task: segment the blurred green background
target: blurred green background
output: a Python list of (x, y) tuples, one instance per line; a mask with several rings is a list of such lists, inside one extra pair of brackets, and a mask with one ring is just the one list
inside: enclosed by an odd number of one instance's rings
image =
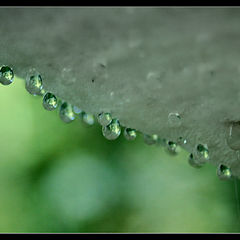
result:
[(217, 178), (215, 167), (209, 164), (200, 169), (195, 169), (189, 166), (187, 160), (189, 154), (183, 151), (176, 156), (169, 155), (165, 150), (160, 147), (145, 145), (141, 136), (132, 142), (125, 140), (122, 134), (116, 141), (108, 141), (101, 135), (101, 128), (98, 123), (91, 127), (87, 127), (78, 119), (70, 124), (65, 124), (59, 119), (57, 111), (49, 112), (42, 107), (41, 97), (33, 97), (25, 90), (23, 80), (15, 78), (15, 82), (9, 86), (0, 85), (0, 108), (1, 112), (0, 125), (1, 140), (0, 149), (0, 232), (161, 232), (240, 232), (240, 219), (234, 181), (222, 181)]

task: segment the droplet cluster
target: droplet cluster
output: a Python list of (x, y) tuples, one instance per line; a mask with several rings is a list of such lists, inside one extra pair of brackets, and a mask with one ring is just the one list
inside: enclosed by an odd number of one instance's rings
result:
[[(35, 95), (43, 96), (42, 104), (45, 110), (52, 111), (59, 107), (59, 115), (61, 120), (66, 123), (69, 123), (75, 120), (78, 115), (84, 123), (90, 126), (95, 123), (95, 119), (94, 115), (87, 113), (78, 107), (70, 104), (56, 97), (53, 93), (45, 91), (41, 74), (34, 69), (31, 69), (26, 77), (25, 86), (26, 90), (32, 95), (37, 96)], [(113, 118), (109, 112), (102, 112), (97, 115), (97, 120), (102, 128), (102, 133), (105, 138), (109, 140), (115, 140), (121, 135), (121, 127), (119, 120), (115, 118)], [(165, 147), (168, 153), (175, 155), (180, 151), (180, 146), (182, 147), (188, 143), (188, 140), (181, 136), (177, 138), (176, 142), (164, 138), (160, 138), (157, 134), (143, 134), (144, 142), (149, 145), (158, 145)], [(188, 156), (188, 163), (195, 168), (201, 168), (205, 163), (209, 161), (209, 152), (207, 144), (198, 143), (196, 146), (194, 151)], [(230, 125), (229, 132), (226, 139), (228, 146), (232, 149), (236, 151), (240, 150), (240, 122), (235, 122)], [(14, 79), (14, 73), (11, 67), (4, 65), (0, 67), (0, 83), (3, 85), (8, 85), (12, 83)], [(217, 168), (216, 174), (220, 179), (225, 180), (233, 178), (231, 168), (224, 164), (220, 164)], [(168, 114), (168, 126), (175, 128), (181, 126), (182, 122), (182, 116), (176, 112)], [(129, 142), (137, 138), (137, 130), (128, 127), (124, 127), (124, 136)]]

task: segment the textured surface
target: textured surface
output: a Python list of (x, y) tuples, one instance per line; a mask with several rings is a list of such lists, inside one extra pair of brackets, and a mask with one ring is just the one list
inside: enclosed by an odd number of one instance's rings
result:
[[(0, 45), (1, 49), (0, 64), (5, 64), (13, 67), (15, 74), (25, 78), (30, 68), (36, 68), (42, 75), (45, 89), (51, 91), (61, 98), (83, 109), (88, 112), (96, 114), (102, 111), (110, 111), (113, 116), (118, 118), (122, 125), (133, 128), (148, 134), (157, 134), (162, 137), (175, 141), (180, 137), (187, 139), (186, 150), (193, 152), (197, 144), (207, 144), (211, 163), (216, 165), (223, 163), (230, 167), (235, 176), (240, 176), (240, 161), (237, 157), (236, 151), (229, 148), (226, 139), (232, 122), (240, 121), (239, 105), (240, 101), (240, 82), (239, 78), (240, 70), (240, 55), (239, 51), (240, 43), (240, 9), (216, 8), (62, 8), (17, 8), (13, 9), (1, 8), (0, 13)], [(181, 117), (181, 124), (176, 127), (169, 126), (168, 114), (176, 111)]]

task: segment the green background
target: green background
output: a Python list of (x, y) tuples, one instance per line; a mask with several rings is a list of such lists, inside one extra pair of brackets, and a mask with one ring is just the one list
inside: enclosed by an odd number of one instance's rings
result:
[(209, 164), (200, 169), (193, 169), (187, 162), (188, 154), (182, 150), (177, 156), (170, 155), (161, 147), (145, 145), (140, 134), (134, 142), (126, 141), (122, 135), (116, 141), (108, 141), (102, 136), (101, 128), (97, 122), (93, 127), (86, 126), (79, 118), (70, 124), (65, 124), (59, 119), (57, 111), (49, 112), (42, 107), (41, 97), (31, 96), (25, 89), (23, 80), (15, 78), (14, 84), (7, 86), (0, 85), (0, 131), (1, 135), (0, 154), (0, 232), (240, 232), (240, 218), (238, 210), (237, 192), (235, 188), (236, 181), (222, 181), (217, 178), (215, 167)]

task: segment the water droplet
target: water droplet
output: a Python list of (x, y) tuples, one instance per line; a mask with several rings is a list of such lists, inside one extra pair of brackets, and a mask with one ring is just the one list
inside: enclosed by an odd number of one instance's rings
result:
[(172, 127), (179, 127), (181, 124), (181, 118), (179, 114), (177, 113), (170, 113), (168, 116), (168, 124)]
[(144, 142), (149, 145), (152, 145), (157, 143), (158, 141), (158, 135), (156, 134), (150, 135), (144, 134)]
[(179, 145), (183, 145), (187, 144), (187, 140), (182, 137), (179, 137), (177, 141), (177, 142)]
[(82, 112), (82, 110), (76, 106), (73, 106), (73, 109), (74, 113), (79, 114), (83, 113)]
[(174, 155), (176, 155), (179, 151), (180, 153), (180, 146), (176, 145), (178, 144), (172, 141), (168, 141), (167, 144), (167, 148), (168, 152)]
[(49, 92), (48, 92), (44, 95), (43, 100), (43, 105), (45, 109), (51, 111), (57, 108), (57, 99), (55, 95)]
[(109, 140), (113, 140), (119, 137), (121, 133), (121, 129), (119, 121), (117, 119), (113, 119), (109, 125), (105, 126), (102, 127), (102, 130), (103, 136)]
[(231, 169), (228, 167), (222, 164), (220, 164), (217, 169), (217, 175), (220, 179), (225, 180), (230, 179), (232, 176)]
[(59, 115), (62, 121), (66, 122), (64, 123), (69, 123), (73, 121), (75, 119), (75, 115), (73, 111), (73, 109), (71, 105), (65, 102), (61, 104), (60, 108)]
[(35, 95), (39, 95), (43, 94), (41, 92), (43, 88), (42, 79), (41, 75), (37, 73), (33, 74), (29, 74), (29, 77), (28, 75), (25, 83), (25, 87), (27, 91), (31, 94), (35, 96)]
[(109, 113), (100, 113), (97, 118), (100, 125), (105, 126), (109, 125), (111, 123), (112, 119), (111, 114)]
[(209, 153), (207, 145), (199, 144), (198, 144), (196, 148), (196, 155), (199, 159), (197, 160), (200, 162), (207, 162), (205, 161), (209, 160)]
[(189, 155), (188, 162), (192, 167), (197, 168), (201, 168), (202, 167), (202, 163), (201, 165), (193, 155), (192, 153)]
[(41, 92), (40, 90), (40, 95), (44, 96), (46, 94), (46, 90), (42, 88)]
[(83, 112), (82, 116), (83, 122), (84, 122), (89, 125), (93, 125), (95, 121), (94, 116), (94, 115)]
[(14, 79), (14, 74), (12, 68), (9, 67), (4, 65), (4, 66), (1, 67), (0, 72), (0, 83), (2, 83), (4, 85), (8, 85), (12, 83)]
[(227, 138), (226, 140), (229, 147), (234, 150), (240, 150), (240, 122), (235, 122), (233, 123), (232, 123), (229, 129), (229, 135), (228, 133)]
[(130, 140), (130, 141), (135, 139), (137, 135), (136, 132), (136, 130), (134, 129), (129, 128), (125, 128), (124, 133), (125, 138), (128, 140)]

